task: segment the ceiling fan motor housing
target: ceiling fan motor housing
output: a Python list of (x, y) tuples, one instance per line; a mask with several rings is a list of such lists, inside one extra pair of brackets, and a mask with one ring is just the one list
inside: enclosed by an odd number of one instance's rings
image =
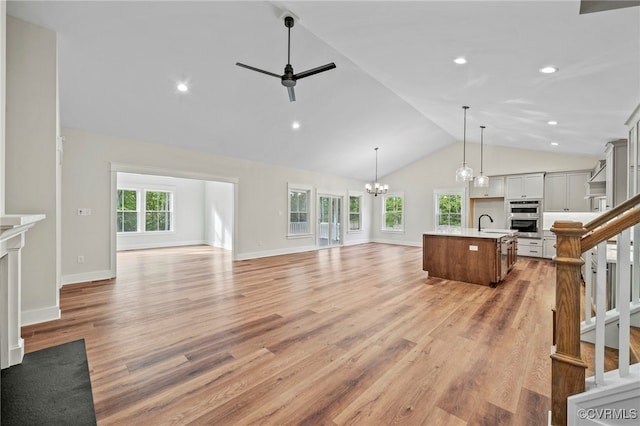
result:
[(294, 18), (290, 16), (286, 16), (284, 19), (285, 26), (288, 28), (292, 28), (294, 25)]
[(282, 85), (286, 87), (292, 87), (296, 85), (296, 81), (294, 78), (293, 72), (293, 68), (291, 64), (287, 64), (284, 70), (284, 74), (281, 79)]

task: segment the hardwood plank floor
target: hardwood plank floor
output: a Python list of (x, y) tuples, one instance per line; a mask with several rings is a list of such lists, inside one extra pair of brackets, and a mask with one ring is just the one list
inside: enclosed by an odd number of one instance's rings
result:
[(365, 244), (233, 263), (228, 252), (203, 246), (122, 252), (118, 254), (118, 279), (66, 286), (61, 291), (62, 320), (22, 328), (27, 352), (81, 338), (85, 338), (98, 424), (239, 424), (380, 425), (384, 424), (429, 425), (545, 425), (550, 404), (550, 352), (555, 273), (552, 263), (521, 258), (505, 282), (495, 288), (426, 277), (421, 268), (421, 248), (379, 244)]

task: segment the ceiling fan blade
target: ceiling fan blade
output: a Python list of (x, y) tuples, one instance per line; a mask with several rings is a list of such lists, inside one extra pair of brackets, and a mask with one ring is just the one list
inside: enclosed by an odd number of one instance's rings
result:
[(336, 66), (334, 62), (315, 68), (305, 71), (299, 73), (293, 76), (295, 81), (296, 80), (310, 76), (316, 74), (329, 70), (336, 68)]
[(236, 65), (244, 68), (262, 73), (279, 78), (281, 78), (281, 75), (280, 75), (267, 71), (257, 68), (247, 65), (237, 62)]
[(287, 89), (289, 96), (290, 102), (296, 101), (294, 89), (294, 87), (287, 87)]

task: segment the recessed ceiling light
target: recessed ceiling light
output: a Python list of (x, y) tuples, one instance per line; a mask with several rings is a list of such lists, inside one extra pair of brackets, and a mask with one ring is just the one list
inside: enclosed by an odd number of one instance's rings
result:
[(553, 120), (549, 121), (548, 120), (548, 124), (554, 126), (558, 124), (558, 122)]
[(298, 121), (294, 121), (292, 124), (292, 129), (299, 129), (300, 127), (300, 123)]
[(185, 83), (178, 83), (176, 87), (178, 91), (184, 93), (188, 91), (189, 90), (187, 84)]
[(459, 57), (455, 59), (454, 58), (454, 63), (461, 65), (462, 64), (466, 64), (467, 62), (467, 60), (463, 57)]
[(549, 74), (557, 72), (559, 70), (557, 67), (553, 66), (546, 66), (538, 70), (542, 73)]
[(557, 142), (551, 142), (550, 145), (553, 146), (559, 146), (559, 143)]

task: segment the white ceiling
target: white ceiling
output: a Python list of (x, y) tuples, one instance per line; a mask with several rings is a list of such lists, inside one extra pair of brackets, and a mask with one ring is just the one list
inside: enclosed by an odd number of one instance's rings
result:
[[(640, 101), (640, 6), (579, 15), (580, 1), (565, 1), (331, 1), (237, 2), (207, 1), (62, 2), (8, 1), (8, 14), (58, 32), (61, 111), (62, 125), (99, 133), (367, 180), (374, 179), (374, 147), (379, 147), (379, 175), (383, 176), (462, 138), (462, 105), (468, 105), (467, 142), (479, 143), (479, 125), (486, 125), (485, 144), (601, 156), (606, 141), (625, 137), (625, 121)], [(289, 102), (286, 90), (276, 78), (234, 66), (237, 61), (280, 74), (286, 62), (287, 33), (282, 18), (285, 10), (300, 17), (291, 31), (291, 61), (296, 73), (334, 61), (338, 68), (297, 81), (295, 102)], [(191, 86), (188, 94), (177, 93), (175, 83), (186, 79)], [(539, 73), (540, 67), (555, 64), (560, 70), (551, 76)], [(475, 145), (466, 157), (473, 167), (477, 162)], [(452, 63), (457, 55), (468, 58), (466, 66)], [(291, 130), (293, 120), (301, 122), (301, 129)], [(547, 125), (548, 120), (558, 120), (558, 126)]]

